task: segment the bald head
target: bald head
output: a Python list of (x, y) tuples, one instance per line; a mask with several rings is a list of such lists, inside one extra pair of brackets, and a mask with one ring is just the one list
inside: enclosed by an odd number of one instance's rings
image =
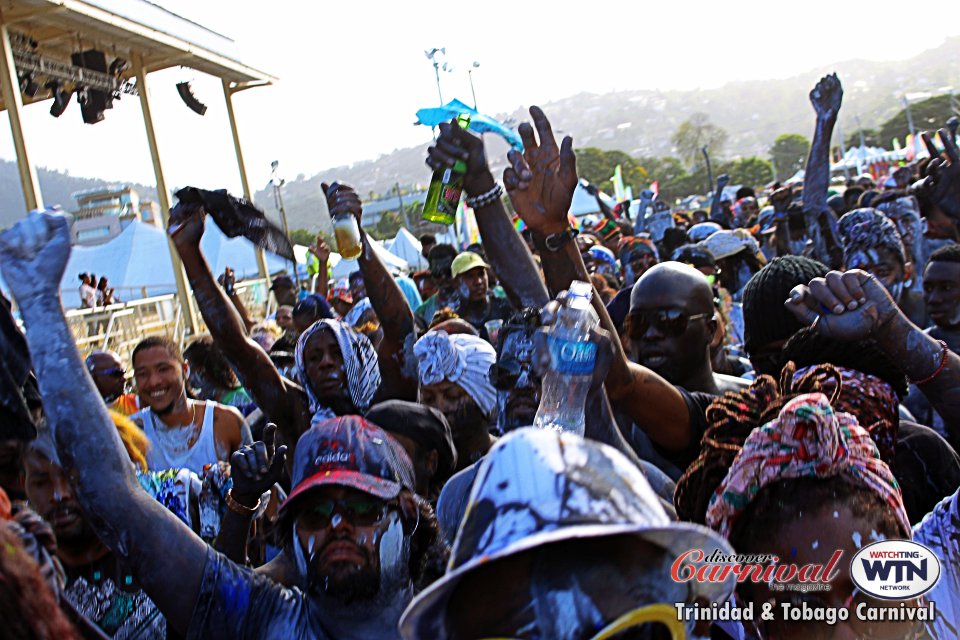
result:
[(707, 313), (713, 311), (713, 290), (707, 279), (699, 270), (680, 262), (668, 261), (653, 266), (638, 279), (631, 293), (630, 304), (631, 312), (643, 308), (680, 308), (692, 314)]
[(713, 291), (705, 276), (695, 268), (678, 262), (664, 262), (653, 267), (643, 274), (632, 289), (630, 310), (624, 328), (628, 338), (628, 350), (631, 360), (651, 369), (672, 383), (694, 390), (703, 390), (705, 382), (712, 380), (709, 346), (717, 327), (714, 310)]
[(94, 351), (86, 358), (85, 363), (101, 395), (106, 401), (111, 402), (124, 392), (125, 384), (125, 368), (117, 353), (110, 351)]

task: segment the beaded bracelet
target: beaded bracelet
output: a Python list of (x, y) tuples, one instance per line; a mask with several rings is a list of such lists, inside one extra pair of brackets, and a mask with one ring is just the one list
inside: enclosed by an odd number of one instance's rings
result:
[(479, 209), (488, 206), (497, 200), (502, 196), (503, 191), (502, 187), (499, 183), (495, 183), (493, 187), (487, 191), (474, 197), (466, 197), (466, 205), (473, 209)]
[(947, 363), (949, 351), (947, 344), (942, 340), (938, 340), (942, 350), (939, 366), (937, 368), (931, 375), (919, 381), (913, 381), (912, 384), (920, 386), (930, 383), (945, 369)]

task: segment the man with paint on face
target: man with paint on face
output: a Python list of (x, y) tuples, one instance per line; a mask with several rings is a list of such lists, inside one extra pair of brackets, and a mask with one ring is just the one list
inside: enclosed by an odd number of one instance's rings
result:
[(914, 292), (906, 289), (906, 284), (911, 278), (913, 265), (908, 262), (901, 236), (895, 224), (886, 216), (871, 207), (852, 210), (839, 219), (838, 228), (842, 243), (845, 269), (861, 269), (875, 275), (910, 320), (920, 327), (927, 326), (922, 299)]
[(199, 475), (203, 473), (204, 466), (214, 464), (218, 461), (228, 462), (232, 453), (245, 443), (252, 440), (249, 429), (241, 414), (236, 409), (211, 400), (199, 401), (189, 398), (185, 389), (190, 370), (175, 342), (165, 337), (150, 337), (141, 341), (133, 350), (132, 362), (142, 409), (131, 418), (141, 426), (151, 443), (147, 460), (150, 471), (184, 467)]
[(496, 362), (490, 369), (489, 375), (490, 381), (497, 390), (497, 432), (504, 434), (521, 427), (532, 425), (540, 404), (541, 378), (534, 369), (535, 341), (536, 332), (541, 325), (540, 309), (528, 308), (514, 314), (501, 330)]
[(85, 364), (93, 379), (101, 396), (111, 410), (126, 416), (136, 413), (139, 409), (136, 393), (126, 393), (126, 371), (118, 354), (112, 351), (103, 351), (95, 350), (85, 359)]
[(417, 359), (422, 403), (443, 413), (450, 425), (458, 456), (457, 471), (475, 462), (489, 450), (495, 440), (490, 433), (496, 402), (496, 392), (489, 379), (489, 372), (496, 359), (496, 352), (488, 342), (476, 336), (434, 330), (427, 333), (413, 346)]
[[(164, 640), (167, 636), (165, 619), (140, 585), (134, 581), (130, 565), (110, 550), (98, 536), (92, 523), (82, 509), (75, 491), (58, 456), (51, 429), (41, 424), (37, 438), (28, 444), (24, 456), (23, 474), (27, 500), (31, 506), (51, 527), (56, 539), (56, 556), (65, 572), (62, 596), (78, 612), (109, 637), (121, 640)], [(117, 429), (130, 457), (127, 465), (133, 462), (142, 486), (158, 498), (162, 496), (163, 504), (186, 523), (190, 521), (188, 507), (190, 488), (196, 478), (187, 472), (168, 470), (156, 473), (146, 473), (144, 454), (147, 440), (132, 422), (113, 413)]]
[(467, 251), (456, 256), (451, 265), (451, 274), (457, 284), (459, 300), (457, 314), (472, 325), (485, 340), (490, 340), (485, 323), (491, 320), (505, 320), (513, 310), (506, 299), (495, 296), (489, 286), (488, 265), (481, 256), (473, 252)]

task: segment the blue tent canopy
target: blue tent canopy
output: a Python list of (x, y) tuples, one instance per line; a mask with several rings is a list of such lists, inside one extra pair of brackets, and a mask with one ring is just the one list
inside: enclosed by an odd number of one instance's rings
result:
[[(167, 235), (163, 230), (146, 223), (133, 221), (117, 237), (102, 245), (73, 247), (61, 288), (64, 304), (68, 308), (80, 306), (78, 273), (94, 273), (97, 277), (106, 276), (121, 300), (140, 298), (144, 289), (148, 296), (168, 294), (176, 291), (173, 269), (167, 244)], [(228, 265), (235, 270), (238, 280), (258, 277), (258, 271), (254, 245), (244, 238), (227, 238), (211, 219), (207, 218), (206, 232), (201, 242), (201, 248), (215, 276), (222, 273)], [(292, 272), (292, 263), (267, 252), (267, 265), (271, 274), (283, 271)]]

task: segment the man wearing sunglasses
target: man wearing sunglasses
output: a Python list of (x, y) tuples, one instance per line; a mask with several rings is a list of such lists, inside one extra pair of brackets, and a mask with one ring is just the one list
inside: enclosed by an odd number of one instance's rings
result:
[(86, 357), (85, 364), (101, 396), (107, 404), (109, 409), (125, 416), (129, 416), (139, 411), (137, 396), (133, 393), (126, 393), (126, 372), (119, 356), (115, 352), (96, 350)]
[(631, 360), (652, 370), (672, 384), (686, 389), (715, 395), (734, 388), (728, 380), (719, 378), (712, 372), (710, 346), (717, 329), (712, 287), (700, 271), (679, 262), (665, 262), (651, 268), (637, 282), (632, 291), (630, 309), (624, 324), (624, 332), (628, 339), (628, 351)]

